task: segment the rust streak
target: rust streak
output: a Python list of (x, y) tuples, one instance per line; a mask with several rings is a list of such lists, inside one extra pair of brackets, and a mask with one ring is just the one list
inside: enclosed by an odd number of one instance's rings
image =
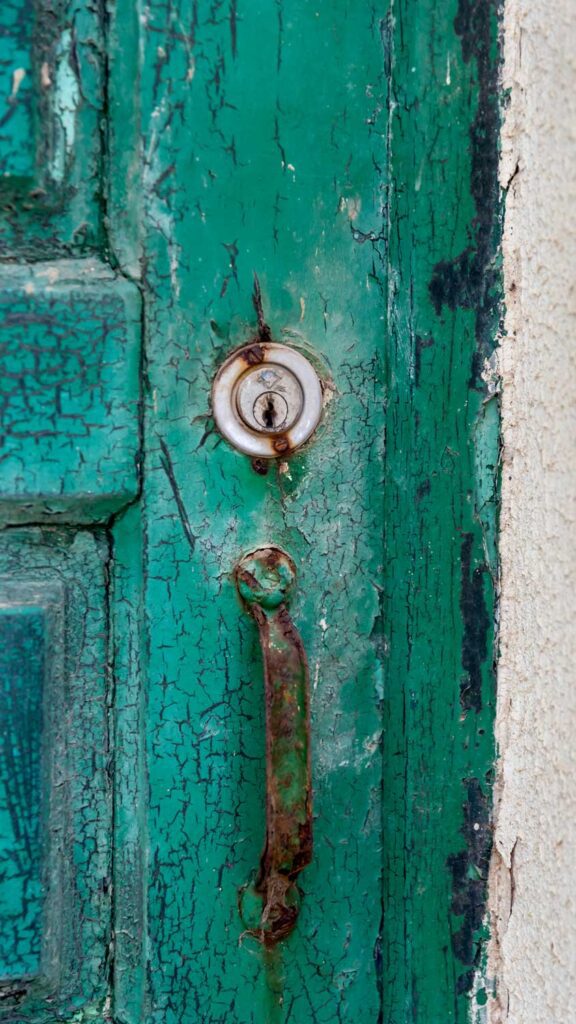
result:
[(254, 285), (252, 299), (254, 308), (257, 316), (258, 326), (258, 337), (261, 342), (270, 342), (272, 338), (271, 329), (265, 320), (263, 308), (263, 303), (260, 285), (258, 277), (254, 272)]
[(289, 934), (295, 925), (299, 910), (299, 894), (296, 884), (297, 875), (310, 863), (312, 856), (312, 801), (310, 755), (309, 678), (307, 660), (301, 639), (288, 613), (285, 598), (294, 577), (294, 565), (278, 548), (265, 548), (245, 557), (236, 569), (236, 580), (239, 591), (257, 624), (263, 653), (266, 715), (266, 839), (254, 888), (263, 901), (259, 927), (249, 930), (267, 946), (272, 946)]
[(249, 366), (254, 366), (264, 361), (265, 355), (265, 351), (262, 345), (255, 343), (242, 349), (240, 353), (241, 357), (246, 361)]

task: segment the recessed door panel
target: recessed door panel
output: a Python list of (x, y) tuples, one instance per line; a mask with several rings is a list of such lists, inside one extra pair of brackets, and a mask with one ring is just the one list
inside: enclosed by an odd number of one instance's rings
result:
[(0, 738), (0, 918), (0, 976), (17, 978), (38, 973), (40, 956), (42, 889), (40, 845), (44, 679), (46, 658), (46, 611), (40, 604), (19, 604), (17, 599), (0, 607), (0, 719), (2, 723)]
[(108, 986), (107, 962), (111, 923), (111, 798), (109, 780), (108, 691), (108, 616), (106, 583), (108, 547), (104, 538), (92, 533), (11, 529), (0, 535), (0, 692), (2, 728), (0, 751), (0, 1013), (19, 1020), (51, 1020), (82, 1007), (98, 1013), (105, 1002)]

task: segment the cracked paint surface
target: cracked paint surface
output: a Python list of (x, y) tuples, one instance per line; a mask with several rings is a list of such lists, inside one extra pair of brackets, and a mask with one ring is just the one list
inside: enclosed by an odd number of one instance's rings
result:
[[(34, 528), (5, 528), (0, 534), (0, 615), (18, 619), (18, 628), (4, 632), (3, 661), (26, 656), (26, 683), (29, 704), (4, 704), (12, 739), (9, 749), (4, 743), (0, 757), (1, 811), (17, 830), (24, 855), (12, 859), (10, 891), (15, 897), (19, 880), (26, 910), (18, 943), (8, 944), (15, 925), (9, 908), (0, 903), (3, 943), (1, 948), (0, 1019), (45, 1023), (70, 1019), (82, 1008), (83, 1020), (100, 1014), (107, 993), (111, 915), (111, 799), (108, 724), (109, 697), (107, 567), (110, 549), (103, 534)], [(25, 777), (26, 772), (37, 774), (41, 763), (41, 784)], [(18, 686), (19, 673), (11, 672), (12, 685)]]
[(5, 0), (0, 15), (0, 254), (5, 257), (34, 260), (88, 254), (104, 247), (103, 205), (103, 119), (105, 115), (105, 60), (103, 15), (99, 5), (86, 0)]
[(499, 330), (499, 266), (500, 201), (497, 176), (499, 126), (497, 4), (467, 2), (423, 5), (401, 0), (392, 7), (391, 37), (394, 108), (391, 120), (390, 264), (387, 435), (387, 466), (384, 513), (387, 558), (384, 609), (388, 655), (384, 709), (384, 816), (387, 826), (384, 854), (385, 909), (382, 938), (384, 1022), (465, 1022), (488, 1000), (485, 990), (474, 990), (474, 977), (484, 955), (484, 920), (490, 840), (490, 813), (494, 752), (494, 618), (497, 565), (494, 542), (498, 496), (498, 396), (486, 367)]
[(95, 261), (57, 261), (3, 269), (0, 291), (0, 519), (34, 521), (44, 518), (79, 522), (105, 518), (136, 495), (138, 487), (138, 407), (140, 392), (140, 314), (138, 289)]
[[(7, 577), (21, 573), (42, 591), (63, 642), (50, 648), (65, 710), (44, 729), (64, 758), (65, 777), (54, 776), (46, 827), (67, 838), (46, 883), (47, 965), (43, 978), (8, 994), (22, 1020), (115, 1020), (124, 1024), (220, 1024), (466, 1021), (472, 980), (481, 952), (492, 757), (492, 640), (498, 400), (483, 377), (497, 323), (496, 277), (497, 205), (491, 190), (496, 121), (483, 118), (494, 97), (495, 12), (491, 5), (397, 3), (380, 11), (345, 0), (267, 4), (152, 0), (143, 8), (113, 4), (108, 23), (110, 87), (104, 104), (101, 18), (89, 3), (60, 3), (47, 46), (31, 42), (47, 120), (40, 149), (49, 160), (58, 137), (67, 141), (62, 187), (34, 196), (14, 180), (1, 190), (5, 256), (53, 262), (34, 271), (4, 267), (19, 285), (12, 300), (21, 347), (33, 336), (32, 366), (19, 365), (24, 394), (42, 368), (52, 420), (81, 412), (91, 456), (84, 464), (64, 431), (41, 441), (30, 429), (22, 462), (35, 492), (55, 459), (68, 528), (8, 528), (1, 534)], [(234, 568), (247, 550), (279, 545), (296, 563), (299, 583), (290, 610), (310, 663), (314, 858), (300, 877), (303, 901), (293, 933), (270, 951), (243, 935), (237, 895), (259, 859), (266, 818), (264, 690), (258, 637), (235, 592)], [(228, 446), (214, 429), (208, 401), (213, 377), (223, 358), (266, 326), (272, 341), (286, 341), (326, 367), (332, 398), (312, 442), (264, 470)], [(108, 273), (77, 260), (74, 286), (62, 297), (57, 258), (98, 248), (118, 268)], [(142, 407), (125, 361), (137, 358), (135, 290), (122, 277), (138, 279), (143, 295)], [(85, 381), (63, 412), (64, 355), (75, 338)], [(92, 516), (80, 480), (99, 481), (99, 458), (116, 496)], [(108, 529), (79, 529), (85, 518), (105, 519)], [(60, 109), (51, 106), (59, 80), (67, 85)], [(22, 494), (16, 494), (14, 520), (25, 516)], [(110, 159), (105, 196), (100, 160)], [(111, 819), (115, 830), (115, 864), (110, 864)], [(41, 362), (44, 346), (59, 358)]]
[[(221, 7), (181, 2), (148, 5), (142, 20), (141, 66), (122, 40), (135, 23), (120, 15), (112, 29), (112, 82), (128, 72), (140, 83), (139, 107), (113, 89), (111, 152), (130, 176), (142, 153), (141, 232), (122, 208), (122, 192), (112, 187), (110, 208), (118, 211), (115, 248), (126, 271), (141, 264), (146, 302), (146, 450), (143, 499), (148, 672), (146, 757), (150, 776), (147, 811), (149, 979), (140, 990), (150, 1021), (297, 1020), (466, 1021), (470, 1010), (471, 977), (481, 955), (493, 739), (492, 625), (494, 609), (498, 406), (483, 373), (498, 327), (496, 9), (459, 4), (358, 11), (352, 4)], [(229, 574), (246, 549), (277, 543), (293, 557), (303, 582), (291, 609), (311, 664), (315, 856), (302, 878), (303, 900), (297, 927), (273, 961), (239, 940), (235, 896), (257, 856), (264, 823), (264, 741), (258, 647), (239, 611)], [(214, 373), (231, 348), (252, 338), (262, 319), (273, 337), (319, 353), (334, 380), (334, 396), (315, 441), (265, 474), (214, 434), (207, 398)], [(253, 273), (260, 282), (262, 317), (250, 309)]]
[[(380, 927), (381, 818), (381, 645), (378, 640), (382, 562), (381, 488), (382, 484), (382, 329), (384, 261), (371, 244), (357, 245), (342, 197), (353, 197), (361, 231), (378, 236), (382, 229), (382, 168), (385, 157), (384, 73), (378, 24), (369, 11), (359, 15), (345, 2), (338, 11), (301, 5), (288, 16), (281, 7), (253, 4), (226, 15), (213, 4), (147, 5), (142, 27), (141, 118), (145, 184), (143, 234), (147, 380), (143, 506), (148, 659), (146, 705), (148, 892), (146, 911), (149, 959), (145, 1003), (148, 1021), (333, 1021), (378, 1018), (381, 994), (376, 950)], [(232, 571), (244, 552), (269, 543), (280, 545), (296, 561), (299, 583), (290, 611), (316, 675), (311, 711), (316, 854), (301, 878), (302, 903), (295, 931), (270, 955), (242, 933), (236, 898), (260, 858), (266, 806), (263, 682), (258, 638), (236, 595)], [(220, 439), (210, 420), (209, 397), (212, 378), (222, 358), (259, 328), (252, 304), (254, 272), (259, 278), (264, 316), (274, 339), (314, 350), (326, 361), (338, 392), (313, 443), (264, 475)], [(313, 91), (302, 68), (322, 61), (346, 74), (319, 76)], [(123, 16), (118, 14), (111, 62), (125, 60)], [(126, 162), (123, 118), (110, 136)], [(129, 268), (135, 258), (124, 233), (118, 250)], [(349, 15), (357, 21), (360, 39), (341, 29)], [(134, 999), (120, 1012), (136, 1016)]]

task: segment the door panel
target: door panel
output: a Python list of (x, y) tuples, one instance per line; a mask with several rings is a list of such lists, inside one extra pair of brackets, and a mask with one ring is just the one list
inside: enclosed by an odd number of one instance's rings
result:
[[(100, 4), (12, 0), (0, 11), (0, 63), (4, 88), (0, 118), (0, 251), (4, 261), (0, 290), (0, 439), (0, 597), (2, 726), (0, 802), (3, 829), (0, 910), (3, 940), (0, 965), (0, 1018), (12, 1021), (101, 1020), (108, 1018), (111, 998), (113, 914), (112, 891), (114, 638), (112, 634), (112, 539), (106, 523), (139, 496), (140, 462), (141, 313), (139, 289), (104, 262), (102, 145), (105, 138), (105, 55)], [(125, 850), (118, 838), (118, 864)]]
[(0, 954), (3, 976), (17, 979), (38, 973), (40, 952), (40, 917), (41, 909), (40, 820), (42, 769), (42, 710), (44, 695), (45, 638), (47, 625), (44, 608), (36, 604), (21, 604), (16, 595), (14, 603), (0, 607), (0, 676), (3, 685), (0, 713), (3, 725), (1, 793), (0, 797), (2, 888), (0, 896), (0, 918), (3, 924)]
[(106, 1001), (111, 920), (111, 802), (108, 727), (108, 625), (107, 582), (109, 547), (104, 535), (35, 529), (6, 529), (0, 538), (0, 646), (2, 738), (0, 749), (1, 890), (0, 915), (0, 988), (2, 1017), (28, 1021), (66, 1018), (81, 1007), (96, 1014)]
[(4, 268), (0, 290), (1, 451), (0, 518), (9, 521), (63, 520), (79, 523), (105, 519), (136, 496), (138, 487), (140, 360), (140, 306), (138, 289), (94, 260), (54, 262)]
[[(147, 336), (146, 459), (143, 499), (148, 637), (147, 699), (149, 992), (152, 1020), (253, 1021), (284, 1020), (376, 1020), (379, 1012), (379, 934), (381, 918), (381, 709), (382, 445), (383, 441), (382, 338), (383, 253), (379, 246), (386, 125), (380, 39), (367, 14), (355, 19), (356, 33), (338, 31), (337, 22), (353, 12), (300, 7), (281, 32), (277, 9), (252, 3), (237, 24), (211, 19), (205, 7), (195, 28), (180, 33), (191, 12), (151, 4), (143, 37), (142, 126), (146, 168), (144, 245)], [(232, 572), (243, 553), (266, 543), (281, 545), (297, 562), (297, 579), (291, 611), (309, 657), (312, 682), (312, 741), (315, 845), (312, 865), (300, 876), (303, 897), (297, 930), (270, 953), (249, 937), (238, 911), (238, 894), (257, 869), (265, 830), (264, 700), (260, 649), (254, 624), (239, 604)], [(266, 473), (222, 441), (210, 420), (209, 392), (218, 365), (235, 345), (253, 338), (258, 323), (253, 304), (254, 273), (259, 275), (263, 312), (274, 339), (302, 349), (317, 363), (329, 397), (323, 426), (310, 444), (287, 461), (271, 462)], [(302, 67), (323, 60), (346, 70), (341, 79), (319, 74), (312, 91)]]

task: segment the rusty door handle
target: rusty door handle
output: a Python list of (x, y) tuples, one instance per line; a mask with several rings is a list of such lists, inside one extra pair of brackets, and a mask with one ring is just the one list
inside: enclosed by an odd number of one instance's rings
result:
[(309, 677), (307, 661), (301, 638), (288, 613), (286, 602), (296, 575), (294, 563), (286, 553), (275, 547), (265, 547), (246, 555), (236, 567), (235, 580), (241, 598), (257, 623), (263, 656), (266, 718), (266, 838), (254, 887), (262, 907), (258, 925), (247, 930), (269, 947), (288, 935), (294, 926), (299, 912), (299, 894), (296, 884), (297, 875), (310, 863), (312, 855), (312, 809), (309, 708)]

